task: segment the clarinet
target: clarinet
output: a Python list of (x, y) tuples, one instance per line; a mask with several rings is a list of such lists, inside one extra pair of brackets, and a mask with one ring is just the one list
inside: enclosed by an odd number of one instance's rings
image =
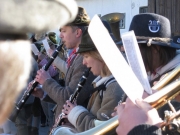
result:
[[(15, 108), (14, 108), (12, 113), (9, 118), (9, 120), (12, 120), (10, 121), (15, 122), (17, 116), (24, 105), (25, 103), (28, 99), (31, 94), (36, 86), (39, 84), (38, 82), (34, 80), (32, 86), (24, 92), (24, 93), (22, 97), (19, 101), (15, 106)], [(54, 60), (57, 56), (60, 51), (61, 51), (63, 44), (60, 44), (56, 49), (52, 56), (50, 58), (48, 62), (43, 68), (46, 72)]]
[[(86, 81), (90, 71), (90, 68), (88, 68), (83, 74), (79, 81), (75, 91), (70, 97), (69, 99), (71, 103), (74, 103), (76, 101), (79, 94), (82, 88)], [(53, 135), (52, 134), (55, 129), (56, 128), (60, 125), (61, 125), (64, 120), (64, 118), (61, 118), (65, 115), (67, 114), (61, 113), (57, 118), (55, 121), (55, 123), (52, 128), (51, 133), (50, 131), (49, 135)]]

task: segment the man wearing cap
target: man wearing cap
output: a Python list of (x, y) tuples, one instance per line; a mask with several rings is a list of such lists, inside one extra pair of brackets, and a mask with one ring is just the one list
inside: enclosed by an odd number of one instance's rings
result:
[[(41, 98), (42, 98), (46, 91), (47, 95), (44, 99), (44, 100), (48, 101), (48, 96), (56, 102), (58, 106), (56, 110), (55, 117), (56, 118), (60, 115), (63, 108), (63, 105), (68, 98), (69, 100), (71, 93), (72, 95), (76, 88), (80, 78), (82, 77), (83, 73), (87, 68), (86, 66), (82, 64), (83, 57), (77, 54), (76, 53), (76, 52), (81, 41), (82, 34), (84, 31), (88, 26), (90, 21), (88, 16), (84, 8), (80, 7), (77, 9), (79, 9), (78, 14), (76, 18), (73, 22), (68, 24), (63, 27), (60, 28), (61, 33), (60, 36), (62, 41), (68, 50), (69, 49), (73, 49), (72, 53), (71, 53), (69, 58), (66, 64), (66, 62), (59, 58), (55, 60), (55, 64), (58, 59), (59, 59), (58, 63), (59, 61), (60, 66), (54, 65), (57, 66), (62, 72), (63, 70), (66, 75), (65, 80), (65, 85), (64, 87), (59, 84), (49, 76), (49, 74), (43, 70), (39, 70), (37, 73), (36, 80), (37, 81), (41, 84), (42, 84), (42, 89), (37, 89), (37, 92), (41, 91), (42, 93), (39, 95), (36, 95), (37, 93), (33, 93), (37, 96)], [(92, 89), (91, 85), (90, 85), (94, 78), (94, 77), (91, 72), (77, 99), (77, 104), (81, 105), (86, 106), (91, 92), (89, 91)], [(42, 91), (43, 88), (45, 92)]]
[[(180, 65), (180, 55), (176, 49), (180, 49), (180, 46), (176, 43), (172, 41), (171, 36), (171, 29), (169, 20), (165, 17), (157, 14), (151, 13), (146, 13), (142, 14), (139, 14), (133, 17), (129, 30), (134, 30), (138, 43), (141, 53), (145, 67), (147, 73), (152, 86), (154, 81), (158, 81), (164, 74), (170, 72), (175, 68)], [(154, 134), (158, 134), (158, 135), (162, 134), (159, 128), (161, 123), (164, 118), (164, 107), (168, 110), (171, 108), (165, 106), (159, 110), (159, 115), (155, 112), (151, 106), (149, 108), (149, 104), (142, 102), (144, 101), (137, 100), (138, 107), (134, 106), (131, 102), (127, 102), (129, 99), (125, 101), (129, 104), (118, 106), (118, 112), (120, 124), (116, 130), (119, 135), (127, 134), (128, 135), (132, 135), (141, 134), (145, 135)], [(180, 104), (178, 102), (174, 102), (171, 104), (176, 104), (176, 108), (180, 108)], [(120, 122), (127, 117), (126, 122)], [(129, 115), (129, 114), (133, 112), (133, 115)], [(175, 130), (174, 133), (178, 131)], [(133, 123), (132, 121), (133, 118)]]

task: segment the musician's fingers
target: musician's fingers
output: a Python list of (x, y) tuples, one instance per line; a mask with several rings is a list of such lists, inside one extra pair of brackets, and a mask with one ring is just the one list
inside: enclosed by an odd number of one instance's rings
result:
[(71, 110), (71, 108), (66, 104), (62, 107), (64, 107), (64, 111), (66, 114), (70, 114), (69, 113)]
[(141, 99), (136, 99), (136, 101), (135, 101), (138, 107), (142, 109), (147, 111), (153, 108), (146, 102), (145, 102)]
[(40, 70), (38, 70), (37, 73), (38, 76), (40, 74)]
[(153, 84), (153, 86), (157, 84), (156, 83), (159, 81), (154, 81)]
[[(66, 109), (62, 109), (62, 113), (66, 114), (67, 110), (66, 112)], [(63, 114), (63, 116), (64, 116), (64, 115)]]
[(68, 99), (66, 102), (68, 107), (73, 107), (75, 105), (73, 104), (72, 104)]
[(64, 125), (67, 123), (63, 122), (60, 124)]
[(113, 117), (117, 115), (117, 111), (116, 111), (112, 113), (111, 116)]
[(40, 76), (36, 75), (35, 80), (36, 81), (38, 82), (39, 81), (39, 77)]
[(67, 115), (62, 115), (63, 120), (65, 118), (67, 118)]
[(142, 98), (144, 99), (145, 98), (149, 96), (149, 94), (145, 91), (144, 90)]
[(74, 103), (75, 106), (77, 106), (77, 100), (75, 100)]
[(117, 113), (120, 117), (121, 113), (123, 115), (122, 113), (125, 107), (125, 104), (123, 103), (117, 106)]
[(33, 83), (33, 81), (31, 83), (30, 81), (27, 88), (29, 88), (27, 89), (31, 88), (31, 87)]
[(114, 112), (110, 115), (113, 117), (117, 115), (117, 107), (118, 107), (117, 105), (114, 109)]
[(117, 105), (114, 109), (114, 111), (117, 111), (117, 107), (118, 107)]
[(67, 110), (68, 108), (68, 107), (65, 103), (63, 106), (64, 110)]
[(46, 71), (42, 68), (39, 70), (41, 74), (42, 73)]

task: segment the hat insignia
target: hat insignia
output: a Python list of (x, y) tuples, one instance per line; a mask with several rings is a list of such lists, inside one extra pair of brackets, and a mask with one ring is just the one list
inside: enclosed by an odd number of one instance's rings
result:
[(178, 38), (177, 41), (177, 43), (180, 43), (180, 38)]
[(148, 27), (149, 25), (149, 29), (152, 33), (156, 33), (160, 30), (160, 26), (159, 21), (153, 20), (154, 21), (150, 20), (149, 23)]

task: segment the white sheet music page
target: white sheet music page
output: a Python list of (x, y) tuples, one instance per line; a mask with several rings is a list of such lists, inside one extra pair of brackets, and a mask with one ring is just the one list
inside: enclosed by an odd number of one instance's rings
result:
[(35, 45), (36, 44), (31, 44), (31, 50), (33, 51), (34, 55), (38, 55), (39, 51)]
[(42, 40), (42, 42), (46, 51), (47, 54), (48, 52), (48, 51), (50, 48), (46, 38)]
[(102, 22), (98, 16), (96, 14), (92, 19), (88, 29), (88, 31), (90, 35), (100, 54), (110, 70), (117, 81), (121, 87), (127, 95), (131, 100), (131, 101), (135, 103), (135, 101), (137, 98), (141, 99), (144, 90), (143, 87), (135, 75), (130, 66), (129, 66), (117, 47), (116, 45), (110, 36), (107, 30), (102, 23)]
[(149, 83), (147, 75), (142, 58), (137, 41), (135, 36), (134, 31), (130, 31), (130, 32), (123, 33), (121, 37), (122, 37), (123, 45), (125, 50), (129, 65), (130, 65), (134, 73), (141, 83), (144, 89), (148, 94), (152, 94), (152, 90)]

